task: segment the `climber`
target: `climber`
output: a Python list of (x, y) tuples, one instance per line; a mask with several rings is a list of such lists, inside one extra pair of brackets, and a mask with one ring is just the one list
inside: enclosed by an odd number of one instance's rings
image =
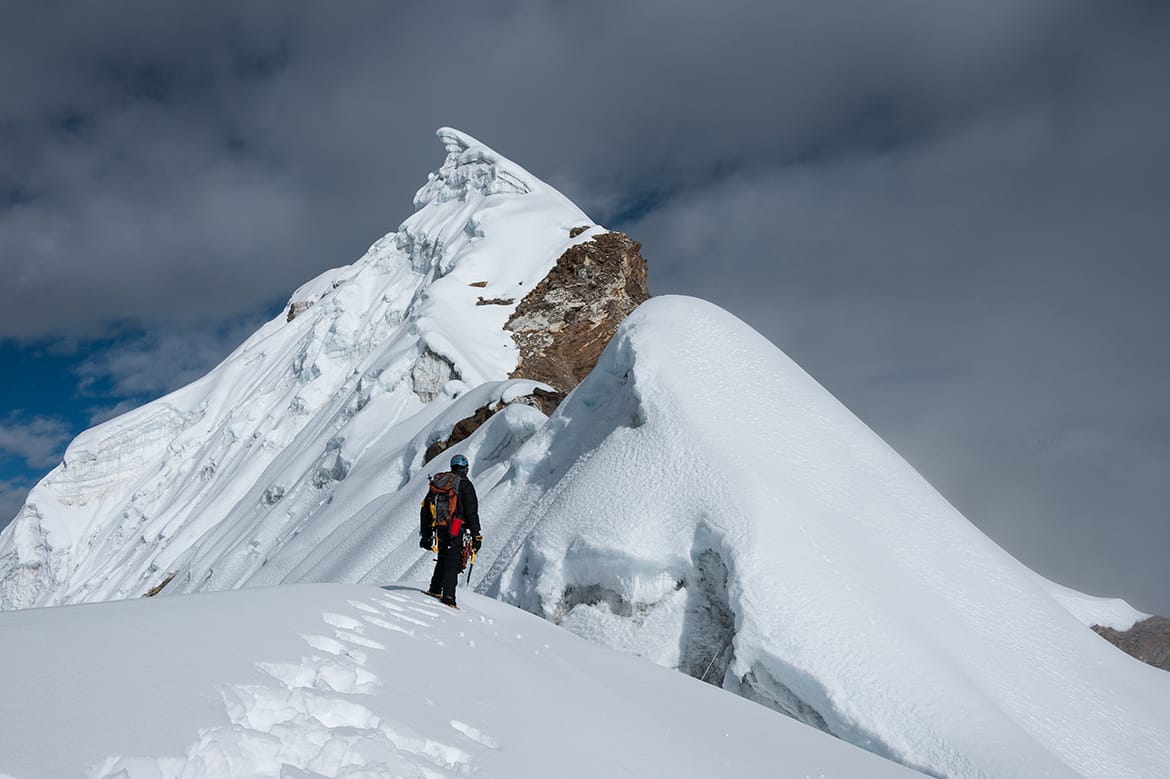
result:
[(452, 608), (456, 607), (456, 587), (459, 574), (464, 568), (467, 554), (478, 552), (482, 544), (482, 539), (475, 488), (468, 476), (469, 463), (465, 456), (456, 453), (450, 460), (450, 471), (434, 475), (430, 479), (427, 495), (423, 499), (420, 512), (420, 548), (437, 551), (437, 560), (429, 587), (426, 593)]

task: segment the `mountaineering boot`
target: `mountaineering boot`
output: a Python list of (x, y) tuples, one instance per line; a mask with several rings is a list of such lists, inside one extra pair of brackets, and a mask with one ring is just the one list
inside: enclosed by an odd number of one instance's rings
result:
[(444, 597), (440, 598), (440, 602), (445, 605), (451, 608), (456, 609), (458, 608), (454, 599), (449, 599)]

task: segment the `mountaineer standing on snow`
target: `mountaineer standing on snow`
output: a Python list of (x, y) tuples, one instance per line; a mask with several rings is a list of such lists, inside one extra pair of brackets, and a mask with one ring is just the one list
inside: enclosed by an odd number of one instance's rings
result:
[(452, 608), (456, 607), (455, 591), (459, 574), (464, 569), (469, 556), (480, 549), (482, 542), (477, 495), (468, 474), (469, 463), (465, 456), (456, 453), (450, 460), (450, 471), (430, 477), (428, 491), (422, 502), (420, 514), (420, 548), (437, 551), (437, 560), (429, 587), (426, 593)]

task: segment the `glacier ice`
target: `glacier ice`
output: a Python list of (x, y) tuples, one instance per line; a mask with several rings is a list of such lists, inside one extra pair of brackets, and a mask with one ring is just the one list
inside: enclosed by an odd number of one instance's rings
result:
[(568, 246), (589, 238), (569, 236), (571, 227), (592, 222), (563, 195), (469, 136), (446, 127), (438, 132), (448, 156), (416, 198), (417, 210), (394, 232), (378, 240), (354, 264), (327, 271), (294, 291), (288, 306), (201, 380), (80, 435), (67, 449), (63, 463), (34, 487), (15, 521), (0, 537), (0, 609), (138, 596), (157, 585), (162, 573), (223, 555), (223, 560), (180, 573), (174, 589), (243, 585), (296, 537), (322, 537), (331, 522), (320, 515), (357, 514), (407, 483), (423, 464), (417, 433), (434, 425), (468, 390), (509, 377), (519, 353), (504, 325), (516, 305), (475, 306), (484, 291), (532, 289)]

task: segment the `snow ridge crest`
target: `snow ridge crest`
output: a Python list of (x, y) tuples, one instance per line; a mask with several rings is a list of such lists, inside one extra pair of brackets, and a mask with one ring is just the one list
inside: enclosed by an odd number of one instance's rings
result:
[(455, 200), (467, 202), (473, 197), (500, 194), (526, 195), (534, 190), (534, 179), (527, 171), (465, 133), (448, 127), (442, 127), (435, 133), (447, 150), (446, 159), (439, 170), (428, 175), (428, 182), (415, 194), (414, 205), (417, 210), (433, 203), (442, 203)]

